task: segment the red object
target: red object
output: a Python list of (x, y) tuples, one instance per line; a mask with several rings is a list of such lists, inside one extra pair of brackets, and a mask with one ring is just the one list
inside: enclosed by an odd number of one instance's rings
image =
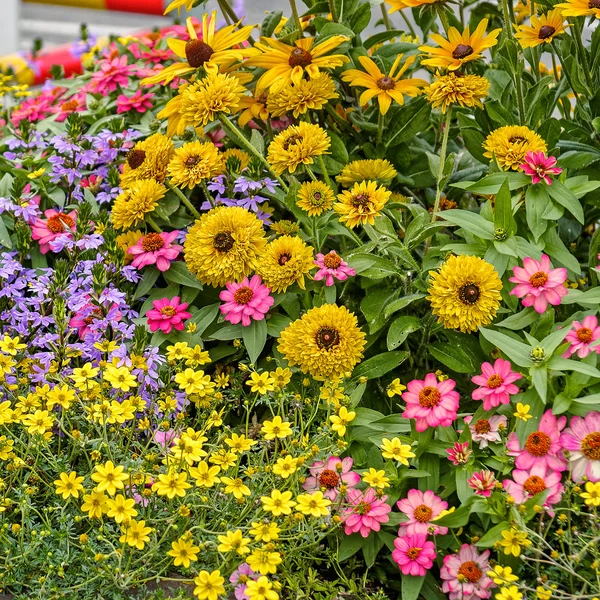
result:
[(155, 15), (162, 15), (164, 11), (164, 5), (163, 0), (105, 0), (106, 4), (106, 10), (120, 11), (127, 12), (148, 14)]
[(33, 85), (39, 85), (43, 83), (51, 77), (51, 68), (55, 65), (62, 65), (66, 76), (82, 73), (82, 66), (80, 57), (74, 56), (71, 52), (71, 45), (56, 48), (45, 53), (39, 53), (34, 62), (35, 79)]

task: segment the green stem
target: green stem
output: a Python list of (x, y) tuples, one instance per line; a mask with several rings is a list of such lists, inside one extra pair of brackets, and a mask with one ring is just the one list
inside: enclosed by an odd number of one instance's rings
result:
[[(236, 14), (234, 9), (229, 4), (228, 0), (218, 0), (218, 4), (224, 14), (228, 14), (233, 21), (235, 25), (241, 22), (241, 20)], [(252, 47), (256, 44), (252, 36), (248, 36), (248, 41)]]
[[(521, 76), (524, 68), (522, 53), (522, 49), (520, 49), (517, 67), (517, 72), (514, 73), (514, 82), (516, 91), (519, 114), (521, 125), (525, 125), (525, 114), (524, 100)], [(514, 39), (512, 27), (513, 21), (511, 17), (512, 2), (509, 7), (509, 3), (508, 0), (502, 0), (503, 12), (504, 17), (505, 33), (508, 39)]]
[(439, 209), (442, 191), (442, 187), (441, 183), (443, 179), (447, 148), (449, 135), (452, 111), (451, 105), (448, 109), (444, 123), (444, 129), (442, 139), (442, 144), (440, 154), (440, 160), (438, 172), (437, 183), (436, 196), (432, 214), (431, 221), (434, 222), (437, 218), (437, 213)]
[(513, 37), (511, 26), (510, 14), (509, 10), (508, 1), (506, 0), (502, 0), (503, 13), (504, 19), (505, 31), (506, 35), (509, 39)]
[(333, 22), (339, 22), (339, 19), (335, 5), (335, 0), (329, 0), (329, 6)]
[(296, 4), (296, 0), (289, 0), (289, 1), (291, 8), (296, 29), (297, 29), (301, 36), (302, 32), (302, 27), (299, 15)]
[(410, 20), (406, 15), (403, 10), (401, 10), (401, 14), (410, 32), (412, 37), (418, 39), (418, 37), (414, 28)]
[(385, 115), (380, 111), (379, 113), (378, 122), (378, 128), (376, 141), (376, 145), (380, 144), (382, 140), (384, 124), (385, 119)]
[(385, 2), (382, 2), (380, 6), (382, 14), (383, 22), (387, 31), (389, 31), (393, 29), (389, 15), (386, 9)]
[(332, 189), (334, 189), (331, 180), (327, 171), (324, 159), (322, 155), (319, 155), (318, 158), (319, 165), (326, 182), (328, 186)]
[(438, 15), (446, 33), (447, 34), (450, 27), (447, 17), (445, 13), (445, 10), (441, 4), (438, 4)]
[(162, 231), (150, 216), (149, 214), (145, 216), (145, 220), (149, 226), (157, 232), (157, 233), (161, 233)]
[(558, 45), (553, 41), (550, 45), (556, 54), (562, 67), (562, 72), (565, 76), (572, 90), (575, 97), (577, 104), (579, 101), (579, 96), (573, 85), (570, 75), (568, 71), (565, 66), (562, 56), (558, 48)]
[[(575, 25), (576, 33), (574, 36), (581, 62), (588, 86), (589, 90), (593, 92), (594, 88), (592, 78), (592, 74), (590, 69), (586, 50), (585, 50), (582, 39), (583, 33), (580, 19), (574, 18), (573, 20)], [(586, 20), (584, 16), (582, 20)]]
[(192, 214), (196, 219), (201, 219), (201, 214), (197, 210), (191, 203), (189, 200), (178, 187), (174, 186), (168, 182), (165, 182), (167, 187), (172, 191), (178, 196), (180, 200)]
[(205, 196), (212, 208), (216, 207), (215, 206), (214, 200), (210, 192), (207, 187), (206, 183), (203, 179), (201, 182), (201, 187)]

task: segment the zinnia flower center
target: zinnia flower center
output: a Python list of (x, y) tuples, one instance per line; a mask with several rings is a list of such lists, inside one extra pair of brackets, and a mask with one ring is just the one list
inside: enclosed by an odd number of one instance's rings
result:
[(335, 471), (328, 469), (324, 469), (318, 478), (320, 486), (329, 489), (333, 489), (337, 486), (340, 481), (339, 475)]
[(232, 235), (228, 232), (220, 232), (214, 237), (213, 241), (213, 245), (215, 249), (221, 252), (227, 252), (231, 250), (234, 244), (234, 239)]
[(340, 266), (342, 261), (340, 257), (334, 252), (331, 252), (324, 256), (323, 261), (324, 265), (328, 268), (332, 269), (336, 269)]
[(472, 54), (474, 50), (470, 45), (462, 44), (458, 44), (452, 53), (452, 57), (456, 59), (462, 59)]
[(414, 547), (407, 549), (406, 555), (412, 560), (416, 560), (419, 556), (421, 552), (422, 548)]
[(388, 76), (384, 76), (377, 81), (376, 84), (380, 89), (385, 91), (394, 89), (396, 84), (396, 82), (392, 78)]
[(312, 63), (312, 55), (308, 51), (298, 47), (292, 51), (288, 60), (289, 66), (294, 67), (298, 66), (302, 67), (306, 67)]
[(437, 406), (440, 402), (441, 396), (437, 388), (429, 385), (423, 388), (419, 393), (419, 404), (424, 408), (433, 408)]
[(460, 568), (458, 569), (459, 581), (462, 575), (463, 581), (465, 580), (471, 583), (475, 583), (479, 581), (483, 574), (482, 570), (479, 567), (474, 561), (468, 561), (461, 564)]
[(141, 245), (145, 252), (151, 252), (156, 251), (160, 249), (164, 246), (164, 240), (160, 234), (156, 233), (150, 233), (143, 237)]
[(53, 233), (60, 233), (64, 232), (66, 227), (71, 228), (73, 227), (75, 223), (73, 219), (68, 215), (61, 212), (56, 215), (48, 218), (47, 224), (47, 228)]
[(585, 436), (581, 443), (581, 448), (582, 452), (588, 459), (593, 460), (600, 460), (600, 432), (593, 432)]
[(431, 508), (424, 504), (421, 504), (414, 509), (414, 517), (418, 522), (423, 523), (429, 522), (432, 516), (433, 512)]
[(539, 29), (538, 36), (539, 39), (545, 39), (549, 38), (555, 33), (556, 29), (553, 27), (549, 25), (544, 25)]
[(529, 477), (523, 484), (523, 488), (529, 495), (534, 496), (544, 491), (547, 487), (544, 481), (541, 477), (535, 475)]
[(61, 110), (65, 112), (72, 111), (76, 109), (79, 103), (75, 100), (71, 100), (64, 102), (61, 107)]
[(204, 63), (210, 59), (214, 51), (209, 45), (202, 41), (197, 39), (188, 41), (185, 48), (186, 59), (191, 67), (196, 68), (201, 67)]
[(525, 446), (525, 449), (534, 456), (545, 456), (549, 451), (551, 444), (551, 439), (549, 435), (541, 431), (536, 431), (528, 436)]
[(340, 341), (340, 337), (339, 332), (335, 329), (331, 327), (321, 327), (318, 331), (316, 335), (316, 343), (319, 348), (322, 349), (328, 350), (338, 345)]
[(161, 308), (159, 312), (163, 315), (168, 317), (172, 317), (176, 314), (176, 310), (173, 306), (168, 306)]
[(579, 341), (583, 343), (588, 343), (592, 341), (593, 333), (591, 329), (584, 327), (582, 327), (576, 331), (576, 336)]
[(234, 292), (234, 301), (238, 304), (244, 305), (251, 301), (254, 295), (254, 291), (248, 287), (242, 287)]
[(486, 419), (480, 419), (475, 423), (474, 428), (477, 434), (482, 434), (489, 433), (491, 430), (491, 426), (488, 420)]
[(142, 165), (145, 159), (146, 154), (145, 150), (135, 149), (130, 151), (127, 155), (127, 162), (131, 169), (135, 169)]
[(498, 374), (492, 374), (494, 375), (490, 376), (487, 382), (487, 387), (491, 389), (495, 389), (501, 386), (503, 382), (503, 381), (502, 377)]
[(591, 9), (600, 9), (600, 0), (589, 0), (588, 7)]
[(367, 194), (358, 194), (352, 196), (352, 203), (355, 208), (367, 206), (369, 202), (369, 195)]
[(291, 258), (291, 255), (288, 253), (282, 253), (278, 259), (278, 264), (281, 266), (285, 265)]
[(466, 304), (471, 305), (476, 303), (480, 296), (480, 291), (478, 286), (474, 284), (466, 284), (461, 287), (458, 294), (460, 301)]
[(354, 512), (361, 515), (365, 515), (369, 513), (372, 507), (371, 504), (370, 504), (366, 502), (362, 501), (355, 507)]
[(518, 136), (512, 136), (509, 140), (508, 139), (509, 143), (525, 142), (527, 141), (526, 138), (516, 135)]
[(534, 287), (540, 287), (544, 285), (548, 280), (548, 276), (546, 272), (538, 271), (531, 276), (529, 280), (530, 284)]

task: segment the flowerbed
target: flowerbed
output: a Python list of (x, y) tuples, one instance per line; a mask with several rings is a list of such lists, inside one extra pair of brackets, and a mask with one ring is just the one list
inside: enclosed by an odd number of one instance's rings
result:
[[(597, 508), (600, 504), (600, 392), (598, 303), (600, 112), (600, 6), (593, 0), (449, 4), (442, 0), (318, 1), (301, 8), (291, 1), (291, 18), (270, 12), (257, 33), (222, 2), (225, 24), (214, 14), (138, 38), (118, 38), (102, 49), (84, 38), (83, 76), (54, 80), (34, 92), (4, 76), (0, 197), (0, 370), (3, 394), (0, 403), (0, 588), (13, 598), (234, 598), (241, 600), (313, 599), (496, 600), (595, 598), (600, 594)], [(175, 0), (170, 9), (190, 8), (194, 0)]]

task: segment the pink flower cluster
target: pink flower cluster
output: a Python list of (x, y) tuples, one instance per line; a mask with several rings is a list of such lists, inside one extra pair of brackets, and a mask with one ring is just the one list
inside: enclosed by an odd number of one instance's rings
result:
[(260, 321), (264, 319), (267, 313), (274, 302), (274, 298), (270, 294), (271, 290), (263, 284), (260, 276), (254, 275), (249, 281), (246, 276), (241, 283), (232, 282), (226, 284), (226, 289), (220, 292), (219, 298), (224, 302), (220, 309), (226, 320), (233, 324), (241, 323), (246, 327), (250, 325), (252, 320)]
[(149, 327), (152, 332), (161, 331), (166, 334), (170, 333), (174, 329), (181, 332), (184, 328), (184, 320), (191, 318), (191, 313), (186, 311), (188, 304), (180, 301), (180, 297), (176, 296), (169, 300), (168, 298), (152, 301), (153, 308), (146, 312)]

